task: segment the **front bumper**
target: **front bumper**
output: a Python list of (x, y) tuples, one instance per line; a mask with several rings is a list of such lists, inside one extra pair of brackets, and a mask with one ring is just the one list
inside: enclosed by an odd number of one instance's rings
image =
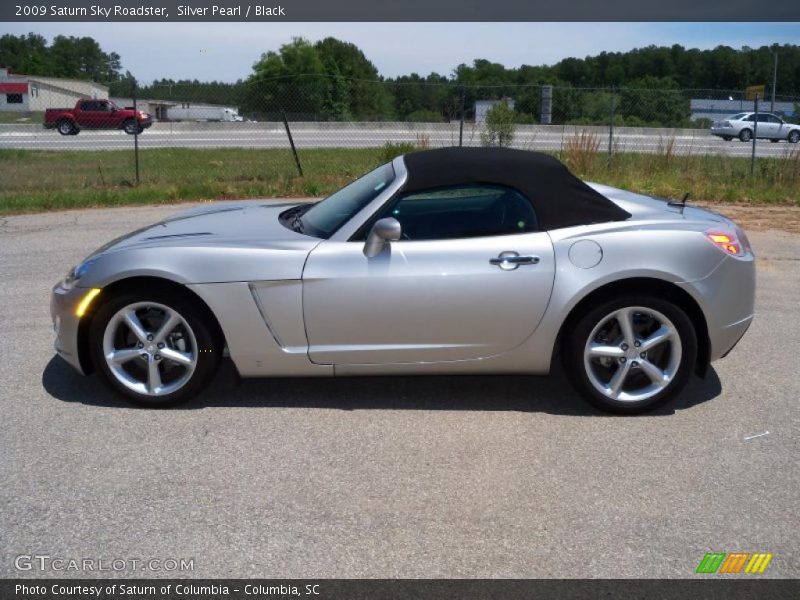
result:
[(89, 288), (76, 287), (69, 289), (64, 288), (60, 282), (52, 289), (50, 304), (50, 311), (56, 336), (54, 344), (55, 351), (69, 364), (81, 374), (87, 374), (81, 363), (79, 351), (79, 328), (81, 319), (76, 314), (77, 307), (89, 291)]

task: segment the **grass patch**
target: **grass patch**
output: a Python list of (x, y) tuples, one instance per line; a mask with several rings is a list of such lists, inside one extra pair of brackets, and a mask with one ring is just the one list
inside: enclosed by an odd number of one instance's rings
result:
[[(134, 159), (131, 151), (50, 151), (0, 150), (0, 215), (62, 209), (238, 198), (321, 196), (328, 194), (387, 159), (387, 148), (370, 149), (316, 149), (299, 151), (305, 177), (298, 177), (291, 153), (283, 149), (155, 149), (140, 152), (140, 185), (135, 185)], [(748, 158), (676, 155), (667, 142), (664, 151), (657, 154), (616, 154), (609, 163), (606, 154), (598, 153), (590, 138), (566, 145), (560, 157), (582, 178), (648, 194), (677, 198), (689, 191), (693, 200), (715, 202), (766, 203), (780, 205), (800, 205), (800, 153), (796, 150), (784, 159), (758, 159), (756, 177), (750, 177)]]
[(15, 111), (0, 111), (0, 124), (30, 124), (32, 123), (40, 125), (44, 122), (44, 112), (40, 111), (23, 111), (19, 112)]

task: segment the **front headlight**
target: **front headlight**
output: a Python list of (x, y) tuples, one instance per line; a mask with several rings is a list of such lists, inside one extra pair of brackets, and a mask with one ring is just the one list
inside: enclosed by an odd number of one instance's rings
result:
[(62, 286), (67, 289), (71, 289), (76, 283), (82, 277), (87, 273), (91, 265), (95, 261), (91, 260), (87, 260), (77, 265), (70, 270), (65, 277), (62, 283)]

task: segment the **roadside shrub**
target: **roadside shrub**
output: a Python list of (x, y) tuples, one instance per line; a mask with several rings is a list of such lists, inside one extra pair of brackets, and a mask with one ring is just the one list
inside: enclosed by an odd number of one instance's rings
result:
[(392, 142), (387, 142), (378, 152), (378, 160), (380, 165), (389, 162), (398, 156), (413, 152), (418, 149), (414, 143), (406, 142), (400, 142), (396, 143)]
[(487, 111), (486, 118), (486, 127), (485, 131), (481, 133), (482, 146), (510, 146), (514, 137), (516, 112), (505, 103), (500, 101)]

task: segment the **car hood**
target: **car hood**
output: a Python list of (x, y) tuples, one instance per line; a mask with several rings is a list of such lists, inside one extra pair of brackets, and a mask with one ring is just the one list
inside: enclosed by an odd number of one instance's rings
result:
[(96, 251), (85, 260), (86, 270), (79, 283), (80, 287), (103, 287), (121, 279), (133, 277), (161, 277), (185, 284), (299, 279), (308, 253), (322, 240), (284, 228), (279, 219), (280, 213), (297, 204), (262, 201), (216, 203), (200, 206), (177, 214), (160, 222), (113, 240)]
[(297, 203), (280, 203), (256, 200), (252, 201), (225, 202), (199, 206), (176, 214), (164, 220), (132, 232), (113, 240), (96, 250), (89, 258), (102, 254), (121, 250), (159, 247), (170, 248), (183, 246), (200, 247), (216, 247), (268, 249), (309, 250), (319, 243), (319, 239), (298, 233), (284, 226), (279, 220), (279, 214)]

